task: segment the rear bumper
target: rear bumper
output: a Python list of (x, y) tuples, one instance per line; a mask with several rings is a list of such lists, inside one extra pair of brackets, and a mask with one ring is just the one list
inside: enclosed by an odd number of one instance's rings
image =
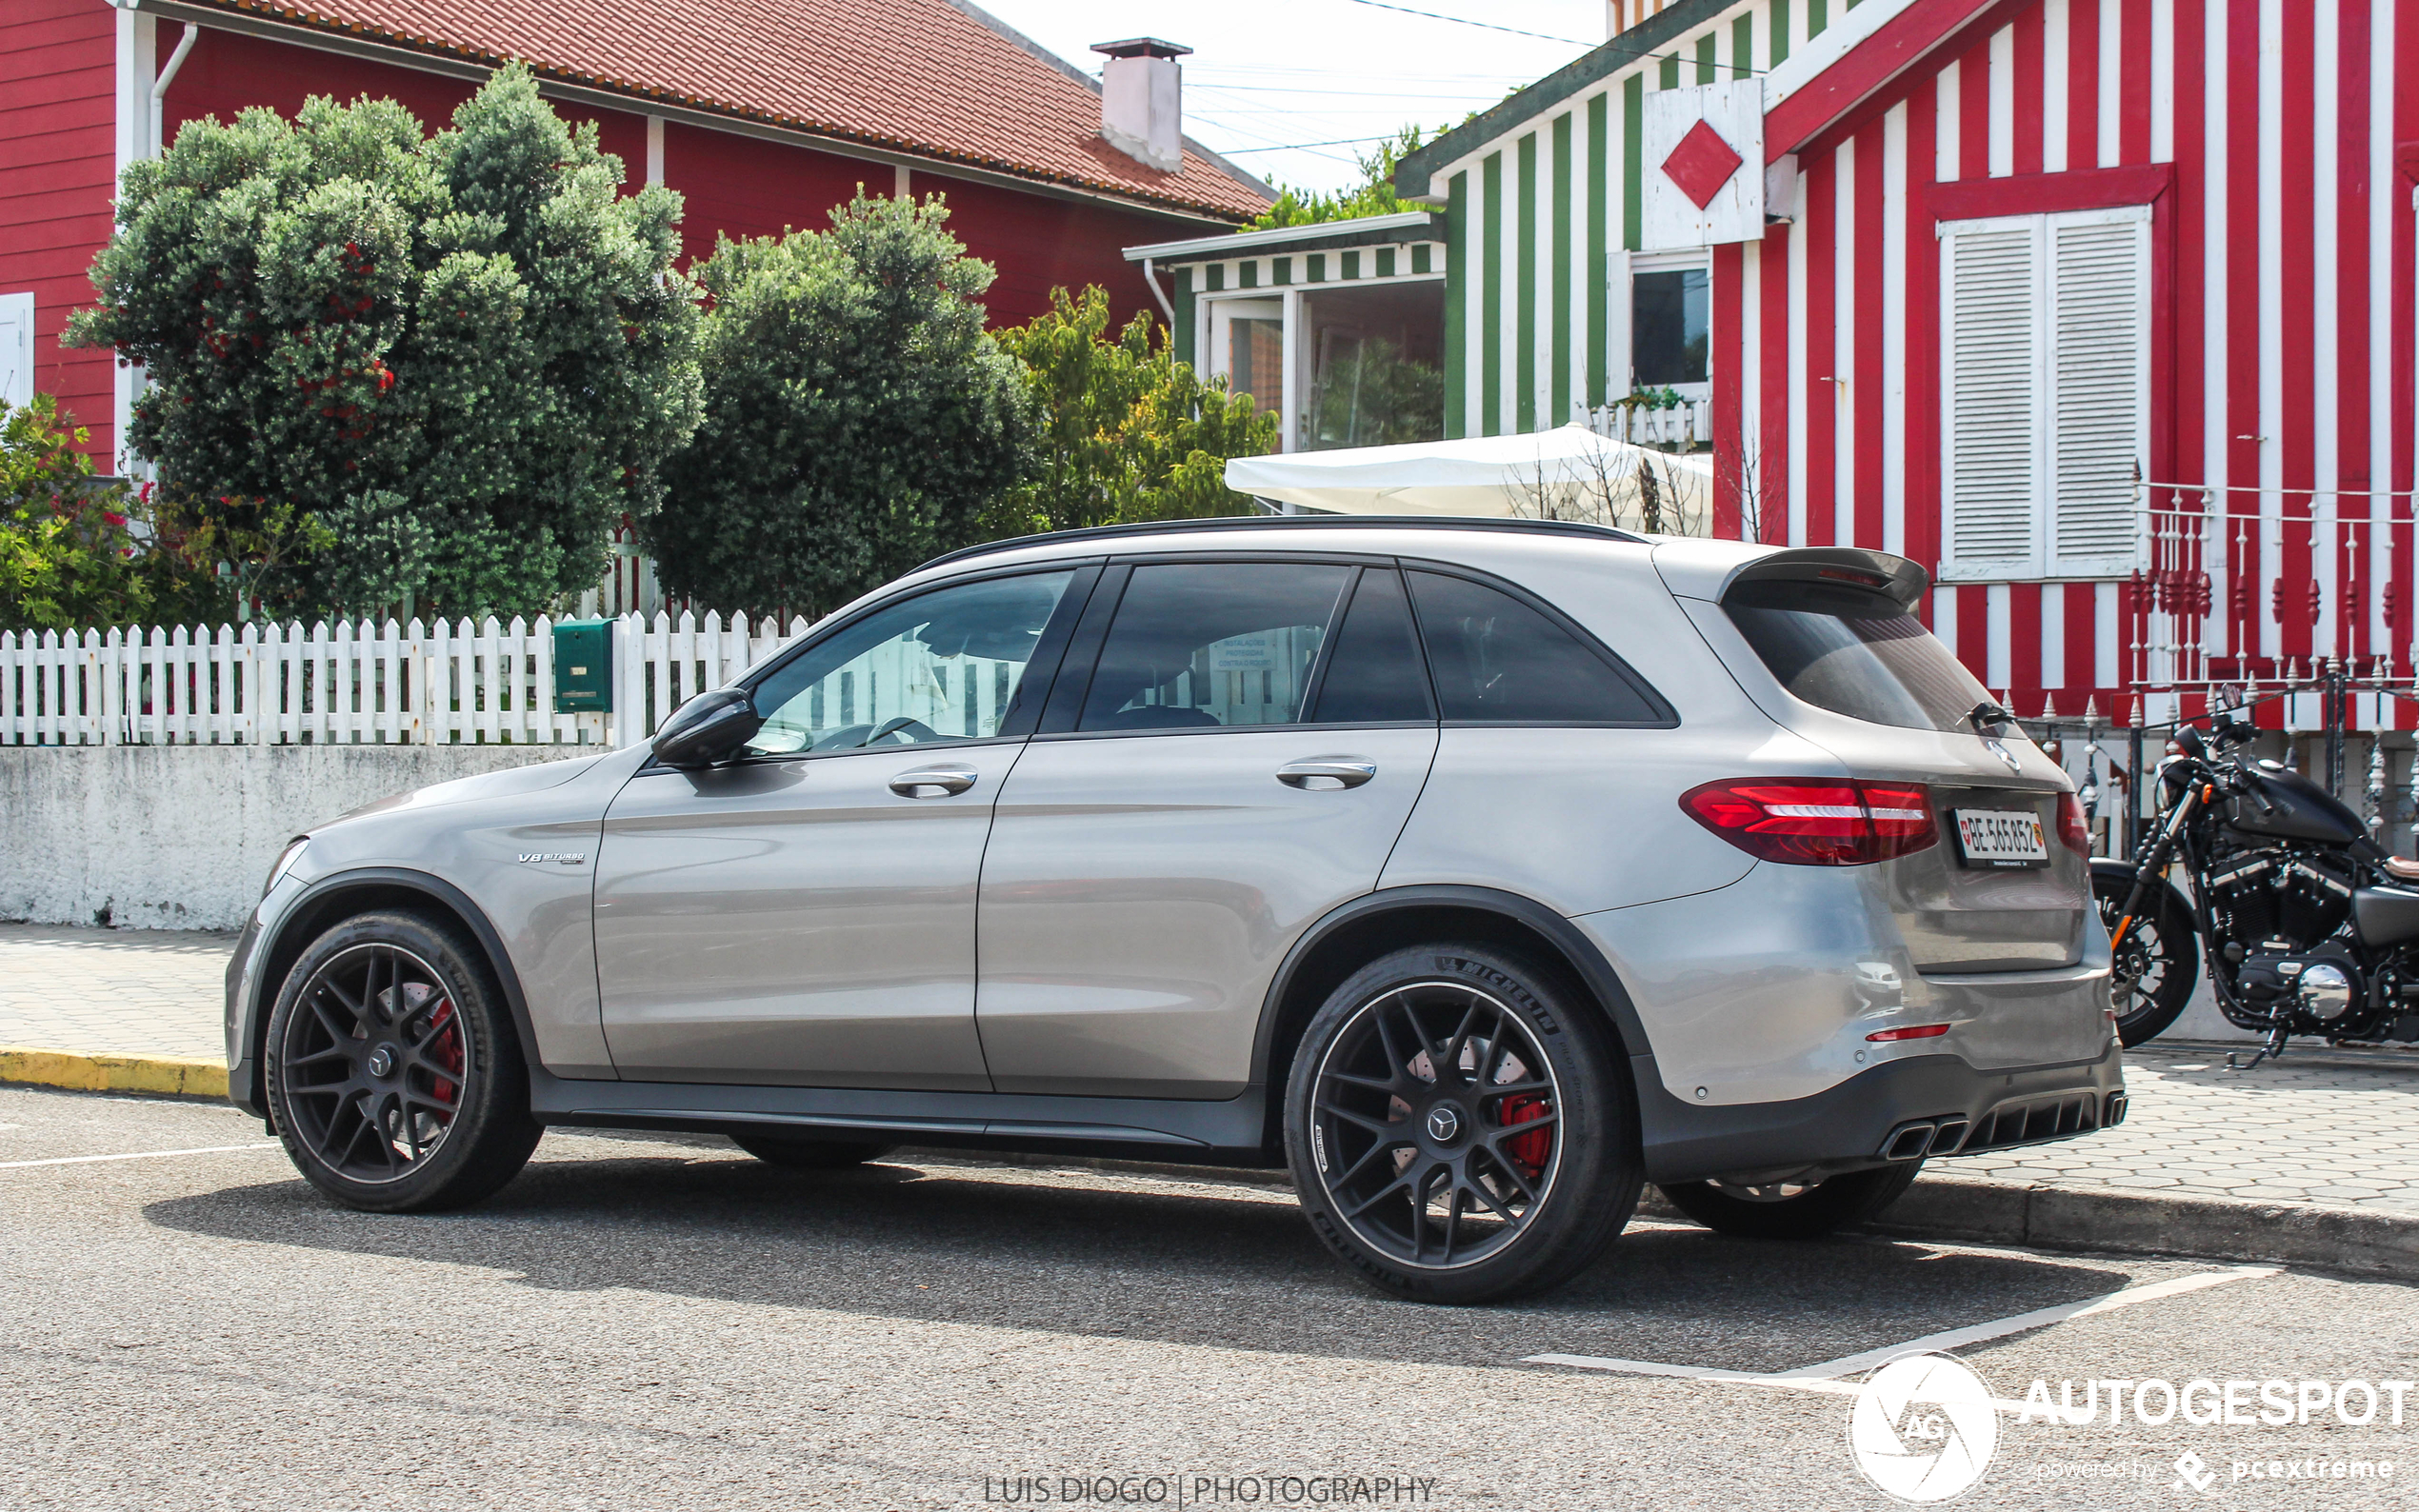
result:
[[(1969, 1154), (2089, 1134), (2122, 1120), (2125, 1104), (2120, 1048), (2112, 1041), (2096, 1060), (1982, 1071), (1956, 1055), (1917, 1056), (1877, 1065), (1815, 1095), (1784, 1102), (1707, 1106), (1687, 1104), (1665, 1089), (1649, 1065), (1639, 1065), (1640, 1114), (1648, 1180), (1660, 1184), (1764, 1173), (1809, 1171), (1831, 1173), (1930, 1155)], [(1921, 1129), (1921, 1148), (1910, 1147)]]

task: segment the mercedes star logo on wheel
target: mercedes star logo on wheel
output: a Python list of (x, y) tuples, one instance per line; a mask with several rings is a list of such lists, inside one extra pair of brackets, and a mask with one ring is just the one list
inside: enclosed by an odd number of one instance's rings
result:
[(1438, 1143), (1449, 1143), (1458, 1135), (1461, 1121), (1457, 1110), (1450, 1106), (1441, 1104), (1430, 1108), (1427, 1118), (1427, 1126), (1431, 1137)]

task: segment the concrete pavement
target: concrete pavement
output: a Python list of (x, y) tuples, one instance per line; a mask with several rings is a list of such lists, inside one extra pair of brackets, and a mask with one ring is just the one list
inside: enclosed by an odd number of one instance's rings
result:
[[(1382, 1298), (1332, 1265), (1283, 1193), (1146, 1175), (915, 1160), (813, 1177), (760, 1165), (718, 1141), (555, 1136), (499, 1197), (458, 1215), (378, 1218), (336, 1209), (301, 1183), (250, 1120), (206, 1104), (0, 1088), (0, 1254), (11, 1323), (0, 1344), (0, 1506), (177, 1512), (190, 1507), (880, 1510), (1022, 1504), (1133, 1505), (1803, 1509), (1891, 1505), (1859, 1474), (1849, 1445), (1852, 1379), (1780, 1384), (1534, 1363), (1545, 1353), (1693, 1371), (1781, 1372), (1971, 1328), (1989, 1335), (1957, 1349), (1997, 1400), (2101, 1403), (2089, 1423), (2001, 1411), (1983, 1474), (1960, 1507), (2419, 1506), (2419, 1392), (2395, 1418), (2378, 1384), (2419, 1375), (2419, 1311), (2407, 1285), (2314, 1274), (1860, 1237), (1760, 1244), (1646, 1220), (1569, 1289), (1514, 1306), (1443, 1310)], [(2353, 1409), (2257, 1416), (2270, 1383), (2289, 1403), (2342, 1387)], [(2200, 1409), (2142, 1422), (2135, 1386), (2163, 1381)], [(2229, 1423), (2215, 1410), (2229, 1388), (2246, 1407)], [(2113, 1424), (2103, 1382), (2128, 1383)]]

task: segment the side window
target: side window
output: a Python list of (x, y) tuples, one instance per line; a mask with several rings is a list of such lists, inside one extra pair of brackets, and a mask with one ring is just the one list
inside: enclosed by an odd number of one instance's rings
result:
[(1370, 569), (1363, 573), (1338, 633), (1312, 716), (1314, 723), (1394, 723), (1429, 721), (1435, 718), (1425, 666), (1400, 575), (1389, 569)]
[(1490, 587), (1442, 573), (1412, 571), (1408, 574), (1444, 718), (1449, 721), (1578, 724), (1652, 724), (1666, 719), (1662, 709), (1606, 658), (1531, 607)]
[(1349, 575), (1347, 567), (1289, 563), (1151, 564), (1134, 569), (1103, 647), (1077, 728), (1084, 730), (1139, 730), (1277, 725), (1297, 722), (1307, 683)]
[(1073, 574), (1063, 571), (991, 579), (936, 589), (885, 608), (797, 656), (756, 686), (753, 700), (766, 722), (748, 748), (758, 754), (780, 754), (988, 738), (996, 734), (1016, 699), (1030, 657)]

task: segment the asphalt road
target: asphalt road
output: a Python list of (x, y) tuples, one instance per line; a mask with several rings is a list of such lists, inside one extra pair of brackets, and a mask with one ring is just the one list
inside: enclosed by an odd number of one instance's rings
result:
[[(1280, 1188), (924, 1159), (825, 1177), (778, 1172), (720, 1143), (550, 1135), (523, 1177), (480, 1209), (443, 1217), (370, 1217), (333, 1208), (298, 1180), (248, 1118), (205, 1105), (0, 1088), (0, 1508), (895, 1508), (1064, 1503), (1077, 1482), (1183, 1505), (1376, 1505), (1506, 1508), (1889, 1506), (1850, 1458), (1846, 1390), (1643, 1376), (1523, 1363), (1543, 1352), (1771, 1373), (2223, 1266), (1859, 1240), (1754, 1245), (1677, 1224), (1636, 1224), (1598, 1270), (1527, 1305), (1449, 1311), (1394, 1302), (1363, 1289), (1328, 1262)], [(1976, 1344), (1960, 1352), (2001, 1399), (2093, 1380), (2419, 1380), (2419, 1317), (2410, 1287), (2291, 1271), (2223, 1283)], [(2260, 1424), (2069, 1425), (2001, 1416), (1995, 1456), (1957, 1506), (2419, 1505), (2419, 1388), (2404, 1422)], [(2174, 1462), (2189, 1450), (2208, 1487), (2182, 1484)]]

